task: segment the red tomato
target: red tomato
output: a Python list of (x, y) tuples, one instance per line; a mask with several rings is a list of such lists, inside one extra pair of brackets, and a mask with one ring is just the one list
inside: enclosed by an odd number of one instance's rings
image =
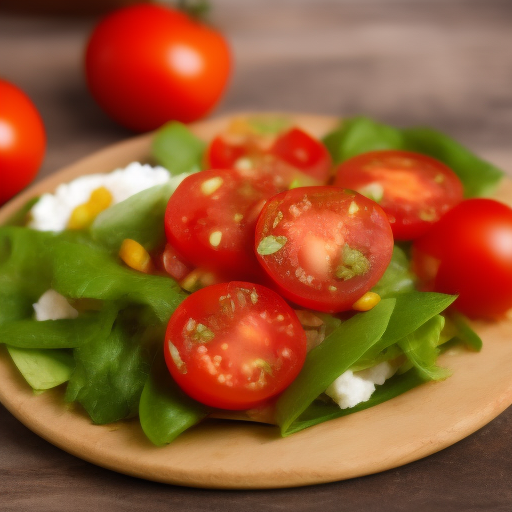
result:
[(155, 129), (170, 120), (188, 122), (196, 120), (207, 114), (219, 100), (226, 86), (231, 66), (230, 50), (225, 39), (220, 33), (176, 10), (153, 4), (140, 4), (120, 9), (109, 15), (96, 26), (88, 42), (85, 59), (85, 66), (87, 83), (92, 95), (105, 112), (117, 122), (133, 130), (144, 131)]
[(425, 288), (441, 292), (459, 295), (454, 304), (457, 309), (471, 317), (491, 318), (500, 316), (512, 307), (512, 209), (496, 200), (478, 198), (465, 200), (451, 210), (423, 236), (415, 241), (413, 247), (413, 268), (422, 281)]
[(252, 179), (241, 177), (235, 170), (209, 170), (191, 175), (184, 180), (170, 198), (165, 215), (165, 228), (168, 243), (178, 251), (189, 262), (196, 266), (222, 276), (224, 280), (235, 279), (255, 280), (262, 273), (253, 252), (254, 230), (257, 218), (266, 200), (277, 192), (272, 183), (259, 177)]
[(232, 282), (218, 284), (204, 288), (192, 294), (179, 305), (168, 324), (164, 347), (165, 359), (171, 375), (182, 389), (194, 399), (214, 407), (237, 410), (252, 408), (281, 392), (294, 380), (302, 367), (306, 354), (306, 335), (295, 313), (280, 296), (265, 287), (244, 282)]
[(299, 128), (293, 128), (278, 137), (270, 149), (269, 153), (303, 172), (309, 176), (316, 179), (320, 183), (326, 183), (329, 179), (332, 162), (330, 155), (324, 145)]
[(385, 213), (376, 203), (355, 192), (332, 186), (296, 188), (279, 194), (270, 199), (261, 212), (256, 228), (256, 253), (260, 263), (285, 297), (301, 306), (322, 311), (334, 312), (347, 310), (380, 279), (390, 261), (393, 248), (393, 239), (391, 229)]
[(392, 150), (384, 150), (365, 153), (352, 158), (344, 162), (338, 167), (334, 185), (355, 190), (376, 201), (388, 215), (395, 239), (400, 240), (411, 240), (424, 233), (451, 208), (463, 200), (463, 187), (457, 175), (442, 163), (428, 156), (411, 152)]
[(250, 131), (250, 126), (245, 133), (227, 133), (216, 136), (212, 141), (208, 149), (208, 160), (211, 168), (234, 168), (248, 175), (260, 173), (272, 176), (276, 185), (282, 191), (297, 183), (301, 185), (318, 185), (327, 183), (330, 176), (332, 161), (327, 149), (317, 140), (299, 128), (292, 128), (282, 133), (273, 135), (263, 135)]
[(42, 162), (46, 147), (46, 136), (44, 126), (38, 111), (27, 95), (17, 87), (7, 81), (0, 79), (0, 194), (0, 204), (7, 201), (33, 181)]

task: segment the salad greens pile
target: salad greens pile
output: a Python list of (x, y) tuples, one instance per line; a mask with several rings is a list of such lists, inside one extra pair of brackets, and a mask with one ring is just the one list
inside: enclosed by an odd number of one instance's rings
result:
[[(171, 184), (163, 184), (144, 191), (102, 212), (88, 230), (57, 233), (35, 231), (23, 226), (26, 208), (0, 228), (0, 340), (31, 387), (37, 392), (63, 385), (65, 401), (80, 404), (94, 423), (103, 424), (138, 416), (144, 433), (156, 445), (167, 444), (182, 432), (205, 418), (212, 410), (185, 395), (172, 380), (164, 363), (162, 346), (167, 320), (186, 294), (169, 276), (143, 274), (125, 267), (117, 256), (120, 245), (125, 238), (133, 238), (150, 250), (160, 248), (165, 240), (162, 218), (172, 190)], [(446, 311), (455, 296), (415, 291), (406, 247), (396, 245), (391, 263), (374, 290), (382, 297), (382, 301), (369, 312), (338, 315), (322, 315), (325, 340), (309, 352), (301, 373), (275, 403), (275, 420), (284, 436), (332, 418), (343, 416), (381, 403), (426, 381), (445, 379), (450, 373), (436, 364), (440, 351), (451, 343), (462, 342), (475, 351), (480, 349), (481, 341), (462, 315)], [(461, 177), (467, 197), (489, 193), (504, 174), (443, 134), (424, 128), (399, 130), (359, 116), (343, 122), (323, 140), (336, 162), (373, 149), (406, 149), (430, 154), (447, 164)], [(204, 165), (205, 144), (180, 123), (170, 123), (159, 131), (154, 138), (153, 159), (166, 166), (171, 174), (200, 171)], [(350, 409), (341, 409), (322, 393), (345, 370), (361, 370), (388, 360), (401, 361), (396, 375), (377, 388), (370, 400)], [(47, 289), (53, 289), (66, 297), (79, 312), (78, 318), (40, 321), (34, 319), (33, 305)]]

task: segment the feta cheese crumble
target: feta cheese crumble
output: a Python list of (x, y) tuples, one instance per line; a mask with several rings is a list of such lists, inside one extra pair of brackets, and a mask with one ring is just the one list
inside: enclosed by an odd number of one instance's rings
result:
[(45, 292), (33, 306), (35, 313), (35, 319), (39, 321), (63, 319), (70, 318), (72, 319), (78, 317), (78, 311), (70, 305), (65, 297), (52, 289), (50, 289)]
[(348, 370), (336, 379), (327, 389), (325, 393), (335, 401), (341, 409), (351, 408), (370, 399), (371, 396), (375, 390), (375, 385), (381, 385), (396, 372), (396, 367), (387, 362), (383, 362), (373, 367), (363, 370), (355, 372)]
[(100, 187), (104, 187), (109, 190), (113, 198), (112, 204), (116, 204), (141, 191), (156, 185), (164, 183), (171, 179), (176, 181), (176, 187), (187, 174), (181, 175), (171, 178), (169, 172), (164, 168), (159, 166), (155, 167), (145, 164), (143, 165), (137, 162), (133, 162), (123, 169), (117, 169), (110, 173), (85, 175), (77, 178), (69, 183), (59, 185), (53, 194), (43, 194), (39, 200), (30, 211), (31, 219), (28, 225), (31, 228), (42, 231), (61, 231), (66, 228), (71, 214), (76, 207), (87, 202), (92, 192)]

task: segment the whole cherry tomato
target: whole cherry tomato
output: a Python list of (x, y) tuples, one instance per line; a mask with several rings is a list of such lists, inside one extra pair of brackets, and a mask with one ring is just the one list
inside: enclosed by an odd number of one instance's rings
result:
[(413, 265), (425, 288), (441, 292), (460, 295), (453, 305), (462, 312), (470, 317), (489, 318), (500, 316), (512, 307), (512, 209), (506, 205), (491, 199), (476, 198), (463, 201), (448, 212), (423, 236), (415, 240), (413, 248)]
[(170, 120), (189, 122), (199, 119), (208, 113), (219, 100), (226, 86), (231, 66), (231, 57), (228, 45), (223, 35), (201, 22), (195, 20), (184, 13), (164, 6), (151, 4), (140, 4), (117, 10), (109, 15), (96, 26), (88, 42), (85, 59), (85, 67), (87, 83), (91, 93), (100, 106), (112, 119), (130, 129), (141, 132), (155, 129)]
[(32, 182), (43, 160), (46, 147), (46, 135), (42, 119), (38, 111), (28, 96), (16, 86), (5, 80), (0, 79), (0, 204), (4, 203)]

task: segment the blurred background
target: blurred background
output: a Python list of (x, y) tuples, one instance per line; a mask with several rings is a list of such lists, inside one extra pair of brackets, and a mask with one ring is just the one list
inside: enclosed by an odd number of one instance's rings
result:
[[(225, 34), (234, 52), (234, 71), (226, 94), (212, 116), (241, 110), (287, 110), (341, 116), (364, 114), (395, 125), (429, 125), (444, 131), (501, 164), (512, 139), (512, 1), (505, 0), (211, 0), (211, 22)], [(44, 118), (48, 136), (48, 148), (42, 171), (46, 174), (111, 143), (133, 135), (109, 119), (94, 102), (87, 91), (82, 68), (83, 53), (88, 36), (102, 14), (116, 7), (135, 2), (116, 0), (79, 2), (24, 0), (0, 0), (0, 74), (20, 87), (32, 98)]]

